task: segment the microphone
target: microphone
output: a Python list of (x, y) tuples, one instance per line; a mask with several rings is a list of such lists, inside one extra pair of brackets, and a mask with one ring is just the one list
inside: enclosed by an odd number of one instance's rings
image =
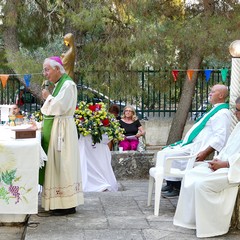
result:
[(49, 80), (44, 80), (43, 84), (42, 85), (43, 90), (44, 89), (49, 90), (50, 83)]

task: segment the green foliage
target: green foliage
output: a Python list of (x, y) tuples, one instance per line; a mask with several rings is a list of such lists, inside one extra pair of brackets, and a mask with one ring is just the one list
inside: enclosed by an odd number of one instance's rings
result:
[[(75, 70), (84, 77), (84, 81), (94, 88), (98, 88), (103, 92), (107, 92), (112, 96), (135, 96), (139, 91), (139, 74), (122, 74), (129, 70), (153, 68), (170, 70), (174, 68), (185, 69), (192, 54), (199, 53), (204, 59), (203, 64), (229, 66), (230, 56), (228, 52), (228, 47), (233, 40), (238, 39), (238, 32), (240, 16), (240, 3), (234, 0), (214, 1), (214, 8), (204, 9), (202, 1), (186, 6), (182, 0), (160, 0), (156, 1), (142, 0), (121, 1), (81, 0), (64, 1), (60, 0), (44, 1), (31, 1), (23, 0), (18, 8), (19, 20), (17, 24), (20, 49), (20, 53), (15, 56), (15, 60), (11, 67), (18, 73), (41, 72), (41, 65), (44, 58), (51, 55), (60, 55), (64, 51), (63, 37), (69, 30), (73, 32), (75, 36), (77, 54)], [(146, 80), (158, 89), (166, 90), (167, 77), (163, 75), (160, 80), (151, 75)], [(106, 71), (116, 75), (110, 89)], [(95, 71), (102, 72), (104, 76), (90, 73)], [(35, 76), (33, 81), (41, 81), (42, 77)], [(125, 81), (131, 82), (131, 89), (126, 86)]]
[(22, 46), (28, 49), (35, 49), (38, 47), (46, 45), (51, 38), (52, 40), (52, 35), (58, 34), (62, 30), (60, 17), (58, 12), (54, 11), (54, 7), (56, 7), (56, 1), (48, 1), (48, 3), (34, 1), (30, 1), (24, 0), (21, 5), (19, 3), (18, 12), (18, 26), (19, 24), (18, 31), (18, 37), (20, 42)]
[[(30, 56), (26, 56), (22, 54), (20, 53), (22, 52), (18, 52), (14, 54), (14, 58), (11, 64), (10, 63), (8, 64), (10, 68), (14, 69), (17, 73), (17, 74), (21, 74), (23, 75), (29, 73), (33, 74), (32, 76), (34, 80), (35, 81), (40, 83), (40, 80), (42, 83), (41, 67), (41, 66), (40, 62), (38, 62)], [(32, 73), (37, 73), (37, 75), (36, 75)]]
[(41, 46), (33, 50), (22, 47), (20, 49), (21, 54), (25, 57), (29, 57), (30, 55), (30, 58), (37, 59), (37, 61), (42, 63), (42, 62), (46, 57), (51, 56), (59, 56), (64, 51), (63, 40), (63, 36), (61, 35), (56, 35), (52, 38), (53, 39), (46, 44), (47, 45)]
[(47, 57), (56, 55), (60, 55), (60, 54), (63, 50), (62, 37), (58, 36), (56, 36), (52, 41), (43, 48), (44, 47), (39, 47), (33, 50), (34, 49), (29, 49), (22, 47), (21, 47), (19, 52), (15, 53), (14, 52), (14, 57), (11, 63), (10, 62), (7, 66), (13, 69), (14, 69), (17, 74), (26, 74), (31, 72), (32, 76), (31, 80), (35, 82), (35, 83), (42, 84), (43, 79), (42, 70), (42, 66), (43, 60)]

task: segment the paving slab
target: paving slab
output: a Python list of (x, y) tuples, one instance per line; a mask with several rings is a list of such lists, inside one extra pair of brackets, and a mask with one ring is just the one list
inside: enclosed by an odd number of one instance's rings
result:
[[(153, 216), (153, 205), (147, 208), (147, 201), (148, 179), (142, 179), (140, 180), (124, 180), (118, 181), (120, 190), (115, 193), (110, 192), (90, 193), (85, 193), (85, 204), (77, 207), (77, 214), (59, 217), (52, 216), (44, 211), (39, 207), (39, 213), (35, 215), (31, 215), (26, 230), (25, 240), (30, 240), (63, 240), (68, 239), (75, 240), (174, 240), (178, 239), (183, 240), (190, 240), (198, 239), (195, 235), (195, 231), (174, 226), (172, 222), (178, 198), (172, 199), (161, 199), (160, 212), (159, 216)], [(17, 233), (17, 229), (4, 229), (0, 226), (0, 239), (8, 239), (10, 240), (21, 239), (20, 236), (21, 231)], [(240, 231), (236, 231), (231, 230), (228, 234), (213, 238), (204, 238), (211, 239), (224, 240), (229, 239), (234, 240), (240, 239)], [(17, 234), (19, 238), (15, 238)]]
[(3, 240), (16, 240), (23, 239), (25, 238), (26, 228), (24, 226), (20, 225), (21, 226), (0, 226), (0, 239)]

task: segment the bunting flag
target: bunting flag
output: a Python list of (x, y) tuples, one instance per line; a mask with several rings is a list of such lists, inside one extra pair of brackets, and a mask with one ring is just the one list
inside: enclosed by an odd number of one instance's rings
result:
[(30, 81), (32, 76), (30, 75), (32, 74), (24, 74), (24, 76), (23, 77), (27, 88), (28, 87), (30, 86)]
[(5, 88), (7, 83), (7, 81), (9, 77), (9, 75), (3, 74), (1, 74), (0, 77), (2, 84), (3, 88)]
[(225, 82), (227, 77), (228, 71), (228, 69), (224, 68), (226, 69), (221, 69), (221, 71), (222, 81)]
[(194, 70), (187, 70), (187, 75), (189, 80), (191, 81), (192, 79), (192, 75), (193, 77)]
[(177, 70), (172, 70), (172, 74), (175, 82), (177, 81), (177, 79), (179, 71)]
[[(191, 69), (187, 70), (183, 69), (176, 69), (172, 70), (172, 75), (174, 79), (175, 83), (177, 80), (179, 72), (187, 72), (187, 73), (188, 78), (191, 82), (193, 74), (195, 71), (204, 71), (205, 76), (206, 78), (206, 82), (208, 82), (210, 78), (212, 71), (219, 71), (221, 72), (222, 82), (226, 82), (226, 80), (228, 75), (229, 69), (225, 68), (221, 69), (205, 69), (207, 70), (201, 69)], [(42, 75), (42, 73), (32, 73), (30, 74), (0, 74), (0, 80), (2, 84), (3, 88), (5, 88), (8, 80), (9, 76), (23, 76), (23, 80), (25, 81), (26, 87), (30, 87), (31, 79), (33, 75)]]
[(206, 77), (206, 82), (208, 82), (210, 78), (212, 71), (213, 70), (207, 69), (205, 71), (204, 69), (205, 79)]

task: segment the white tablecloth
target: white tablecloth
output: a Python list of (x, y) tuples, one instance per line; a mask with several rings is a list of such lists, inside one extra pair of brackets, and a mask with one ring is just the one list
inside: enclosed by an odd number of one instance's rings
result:
[(8, 117), (10, 113), (10, 111), (12, 107), (12, 105), (0, 105), (0, 121), (4, 122), (8, 121)]
[(111, 164), (111, 153), (107, 144), (108, 143), (108, 139), (106, 135), (103, 135), (102, 143), (98, 143), (92, 146), (92, 141), (91, 136), (85, 136), (87, 137), (80, 136), (79, 143), (80, 156), (82, 176), (83, 190), (85, 192), (100, 192), (106, 190), (114, 192), (118, 190), (118, 186)]
[(7, 129), (1, 126), (0, 129), (0, 214), (36, 214), (38, 211), (38, 181), (39, 161), (41, 154), (41, 148), (39, 142), (36, 138), (26, 139), (19, 139), (15, 140), (10, 137), (11, 133), (11, 129)]

